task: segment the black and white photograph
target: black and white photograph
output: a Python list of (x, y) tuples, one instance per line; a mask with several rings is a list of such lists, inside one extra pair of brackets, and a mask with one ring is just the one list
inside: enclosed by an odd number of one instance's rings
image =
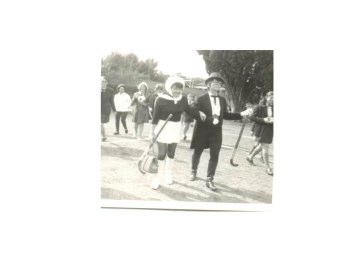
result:
[(236, 209), (243, 205), (271, 205), (274, 168), (273, 141), (274, 133), (274, 109), (273, 50), (191, 50), (165, 51), (144, 49), (126, 52), (121, 50), (111, 51), (101, 59), (101, 137), (101, 197), (103, 206), (116, 206), (154, 208), (174, 208)]
[(28, 269), (171, 270), (206, 269), (285, 270), (360, 269), (358, 254), (360, 239), (358, 149), (356, 140), (360, 135), (357, 128), (360, 50), (358, 6), (355, 1), (166, 1), (162, 0), (100, 1), (19, 1), (0, 2), (1, 40), (0, 56), (2, 97), (1, 102), (0, 233), (0, 269), (11, 270)]

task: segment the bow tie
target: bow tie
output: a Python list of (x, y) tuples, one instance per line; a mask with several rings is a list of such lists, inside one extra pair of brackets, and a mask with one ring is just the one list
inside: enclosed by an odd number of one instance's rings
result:
[(218, 98), (218, 95), (212, 95), (210, 96), (214, 98), (214, 103), (216, 106), (216, 98)]

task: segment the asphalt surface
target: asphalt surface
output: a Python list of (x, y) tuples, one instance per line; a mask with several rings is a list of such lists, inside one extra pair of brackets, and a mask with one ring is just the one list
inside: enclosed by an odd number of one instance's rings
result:
[[(112, 135), (115, 130), (114, 114), (112, 114), (109, 122), (105, 127), (107, 135), (107, 142), (101, 142), (101, 198), (105, 200), (137, 200), (160, 201), (205, 202), (252, 203), (272, 203), (272, 176), (265, 174), (265, 166), (257, 156), (254, 160), (256, 166), (250, 165), (245, 159), (254, 142), (251, 132), (252, 123), (247, 123), (233, 162), (239, 164), (236, 168), (229, 163), (242, 123), (233, 121), (225, 121), (223, 127), (223, 143), (219, 161), (214, 181), (218, 191), (211, 191), (205, 187), (207, 165), (209, 158), (208, 150), (204, 151), (198, 168), (198, 180), (189, 182), (192, 150), (189, 149), (193, 126), (188, 130), (188, 141), (181, 141), (176, 149), (175, 162), (173, 172), (174, 184), (170, 185), (163, 183), (157, 191), (150, 188), (152, 174), (142, 175), (137, 168), (137, 161), (150, 142), (144, 139), (149, 135), (150, 124), (145, 124), (143, 134), (144, 140), (137, 140), (132, 136), (134, 132), (132, 120), (132, 116), (128, 115), (127, 121), (129, 134), (125, 134), (122, 125), (120, 129), (120, 135)], [(273, 168), (273, 149), (270, 145), (270, 164)]]

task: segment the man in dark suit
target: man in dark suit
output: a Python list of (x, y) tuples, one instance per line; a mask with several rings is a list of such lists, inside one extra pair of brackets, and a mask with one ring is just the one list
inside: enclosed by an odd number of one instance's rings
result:
[(102, 141), (106, 141), (107, 140), (105, 132), (104, 124), (108, 123), (110, 118), (111, 110), (116, 111), (114, 100), (113, 90), (112, 89), (108, 87), (108, 83), (104, 76), (102, 77), (101, 86), (101, 129)]
[(204, 122), (197, 121), (194, 128), (192, 140), (190, 148), (195, 150), (192, 157), (192, 168), (190, 180), (193, 181), (196, 179), (198, 165), (200, 160), (201, 155), (204, 149), (210, 148), (210, 159), (208, 165), (206, 187), (214, 191), (216, 190), (215, 186), (213, 182), (221, 148), (222, 140), (222, 129), (223, 119), (232, 120), (242, 119), (242, 115), (246, 115), (247, 112), (241, 113), (229, 113), (227, 110), (227, 104), (225, 98), (218, 95), (219, 91), (224, 91), (225, 82), (219, 73), (215, 72), (210, 74), (209, 78), (207, 78), (205, 82), (208, 88), (208, 93), (198, 97), (198, 109), (207, 115)]

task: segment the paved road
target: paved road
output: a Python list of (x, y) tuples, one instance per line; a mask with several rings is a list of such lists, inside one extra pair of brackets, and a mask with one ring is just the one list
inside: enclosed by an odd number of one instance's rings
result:
[[(190, 163), (192, 152), (189, 148), (190, 141), (183, 141), (179, 143), (176, 152), (174, 174), (174, 185), (162, 184), (158, 190), (153, 190), (149, 187), (151, 180), (151, 175), (142, 175), (137, 168), (137, 160), (148, 144), (147, 140), (138, 141), (131, 136), (133, 132), (133, 124), (129, 115), (128, 122), (129, 134), (125, 135), (122, 128), (119, 136), (112, 135), (115, 129), (114, 120), (114, 115), (112, 115), (110, 121), (106, 126), (109, 141), (101, 143), (101, 195), (102, 199), (129, 200), (180, 201), (200, 202), (271, 203), (272, 199), (272, 177), (265, 174), (265, 166), (259, 160), (255, 159), (256, 166), (249, 165), (245, 160), (246, 154), (254, 143), (254, 138), (250, 136), (252, 124), (247, 124), (234, 161), (240, 165), (236, 167), (231, 166), (229, 162), (232, 152), (232, 148), (236, 141), (240, 128), (241, 123), (232, 121), (225, 121), (223, 129), (223, 145), (220, 155), (220, 159), (214, 182), (218, 188), (218, 192), (213, 192), (205, 188), (206, 170), (209, 157), (208, 149), (204, 151), (198, 170), (199, 180), (192, 182), (188, 180), (190, 169)], [(149, 124), (145, 124), (144, 137), (149, 134)], [(270, 160), (272, 164), (272, 147), (270, 153)], [(187, 134), (192, 135), (192, 127)]]

